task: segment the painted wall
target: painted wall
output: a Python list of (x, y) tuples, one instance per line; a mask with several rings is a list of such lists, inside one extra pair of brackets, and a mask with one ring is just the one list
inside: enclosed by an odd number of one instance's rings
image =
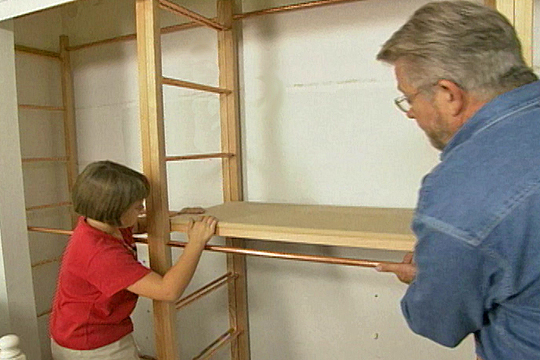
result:
[(0, 21), (7, 19), (13, 18), (21, 15), (51, 7), (62, 4), (67, 3), (74, 0), (8, 0), (0, 0)]
[[(49, 312), (56, 283), (60, 257), (67, 241), (67, 236), (28, 232), (28, 236), (34, 292), (37, 294), (35, 302), (41, 349), (45, 359), (50, 358), (48, 327)], [(17, 52), (15, 59), (18, 104), (62, 107), (61, 68), (59, 60)], [(65, 156), (63, 122), (63, 113), (58, 111), (53, 112), (27, 109), (19, 109), (18, 114), (20, 133), (20, 150), (22, 158), (57, 157)], [(25, 206), (29, 207), (70, 201), (68, 191), (66, 165), (61, 162), (30, 162), (23, 164), (22, 169), (24, 184)], [(15, 21), (15, 43), (51, 51), (58, 51), (59, 37), (62, 33), (62, 19), (58, 11), (52, 11), (31, 15)], [(72, 228), (69, 207), (61, 207), (26, 211), (28, 225), (33, 226), (68, 229)]]
[(35, 316), (36, 312), (28, 237), (24, 203), (23, 176), (21, 168), (21, 154), (19, 138), (19, 125), (17, 119), (17, 97), (15, 69), (13, 23), (11, 21), (0, 24), (0, 110), (0, 121), (2, 128), (0, 135), (0, 279), (0, 337), (13, 332), (21, 337), (21, 349), (27, 354), (29, 359), (41, 360), (41, 350), (39, 346), (38, 329), (38, 322)]
[[(418, 128), (391, 104), (397, 94), (391, 68), (373, 60), (380, 46), (424, 0), (402, 2), (381, 0), (360, 2), (244, 20), (241, 56), (242, 128), (246, 200), (255, 201), (394, 207), (414, 207), (421, 177), (437, 162), (437, 155)], [(249, 308), (252, 358), (257, 360), (276, 359), (394, 359), (417, 360), (474, 359), (471, 338), (452, 351), (415, 335), (405, 325), (398, 303), (406, 288), (390, 275), (366, 269), (265, 259), (248, 258)], [(81, 168), (93, 160), (108, 159), (141, 169), (135, 42), (131, 41), (83, 49), (72, 53), (74, 77), (79, 158)], [(16, 43), (55, 50), (59, 33), (68, 33), (72, 45), (134, 32), (132, 0), (86, 0), (15, 21)], [(174, 155), (219, 151), (219, 104), (216, 96), (168, 87), (164, 88), (167, 154)], [(212, 30), (199, 28), (162, 36), (164, 76), (217, 86), (216, 37)], [(221, 176), (219, 160), (168, 164), (170, 208), (189, 206), (210, 206), (221, 202)], [(227, 329), (226, 292), (224, 288), (178, 313), (179, 344), (183, 358), (192, 358)], [(55, 66), (33, 58), (17, 57), (18, 96), (31, 101), (58, 102)], [(57, 153), (60, 132), (52, 117), (32, 120), (36, 115), (19, 113), (23, 154)], [(249, 241), (250, 248), (397, 261), (403, 253)], [(134, 315), (136, 337), (144, 353), (154, 355), (150, 300), (141, 299)], [(225, 273), (225, 258), (219, 254), (205, 253), (187, 293)], [(32, 262), (59, 252), (64, 242), (44, 236), (31, 242)], [(53, 265), (33, 272), (43, 274), (43, 280), (36, 280), (35, 290), (49, 297), (56, 270)], [(46, 175), (25, 169), (26, 202), (42, 200), (29, 181)], [(215, 16), (214, 1), (191, 1), (181, 3), (209, 17)], [(62, 173), (48, 169), (46, 176), (58, 179), (59, 185), (47, 192), (52, 198), (63, 199)], [(279, 5), (275, 0), (244, 1), (244, 12)], [(65, 226), (65, 214), (58, 213), (38, 218), (50, 225)], [(164, 24), (172, 24), (176, 19), (164, 14)], [(45, 339), (44, 316), (40, 321), (41, 337)], [(146, 261), (145, 246), (140, 246), (141, 260)], [(228, 359), (224, 349), (214, 358)], [(39, 81), (29, 73), (42, 75)], [(535, 65), (540, 57), (536, 48)], [(48, 306), (45, 300), (38, 308)]]

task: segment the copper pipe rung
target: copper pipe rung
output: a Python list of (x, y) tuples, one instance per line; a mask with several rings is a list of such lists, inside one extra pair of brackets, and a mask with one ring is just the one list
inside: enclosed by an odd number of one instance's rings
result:
[[(293, 260), (322, 263), (342, 265), (368, 267), (375, 267), (382, 263), (389, 263), (391, 262), (375, 261), (356, 259), (344, 258), (323, 256), (298, 254), (266, 251), (220, 246), (207, 245), (204, 250), (227, 253), (232, 253), (244, 255), (274, 258), (289, 260)], [(167, 245), (175, 247), (185, 247), (187, 243), (175, 241), (169, 241)]]
[(56, 229), (52, 228), (38, 227), (29, 226), (27, 227), (28, 231), (38, 232), (54, 234), (63, 235), (70, 235), (74, 232), (71, 230)]
[(226, 284), (238, 278), (238, 274), (234, 274), (229, 272), (224, 275), (205, 285), (199, 289), (183, 298), (177, 301), (175, 305), (176, 309), (179, 309), (188, 305), (193, 302), (217, 289)]
[[(220, 246), (206, 245), (204, 250), (225, 253), (232, 253), (244, 255), (283, 259), (288, 260), (293, 260), (341, 265), (368, 267), (372, 268), (377, 266), (380, 264), (397, 264), (393, 262), (376, 261), (335, 257), (331, 257), (314, 255), (308, 255), (288, 253), (264, 251)], [(33, 231), (56, 234), (71, 235), (72, 231), (57, 229), (33, 227), (28, 227), (28, 231)], [(187, 243), (175, 241), (169, 241), (166, 245), (173, 247), (185, 247)], [(136, 236), (135, 238), (137, 242), (143, 243), (147, 243), (147, 238)]]
[(70, 206), (73, 204), (70, 202), (59, 202), (61, 203), (48, 204), (32, 206), (26, 208), (26, 211), (41, 210), (41, 209), (54, 208), (59, 207)]
[(172, 161), (191, 160), (207, 159), (218, 158), (230, 158), (234, 157), (234, 154), (230, 153), (212, 153), (210, 154), (197, 154), (193, 155), (177, 156), (168, 156), (166, 157), (166, 161)]
[(31, 264), (31, 266), (32, 268), (47, 264), (55, 262), (59, 262), (60, 261), (62, 257), (61, 256), (54, 258), (45, 260)]
[(227, 344), (239, 336), (241, 332), (234, 330), (236, 329), (231, 328), (212, 343), (207, 347), (198, 355), (191, 360), (204, 360), (209, 358), (218, 350), (223, 346)]
[(169, 26), (161, 28), (161, 34), (166, 34), (173, 33), (179, 31), (200, 27), (201, 25), (195, 22), (185, 22), (187, 23), (183, 23)]
[[(100, 40), (94, 42), (67, 47), (67, 51), (74, 51), (83, 49), (112, 43), (136, 40), (136, 34), (128, 34), (122, 36)], [(163, 27), (161, 30), (161, 34), (166, 34), (183, 30), (202, 26), (199, 23), (192, 22)]]
[[(235, 20), (263, 15), (274, 14), (284, 12), (323, 6), (358, 1), (365, 1), (363, 0), (322, 0), (292, 5), (272, 8), (234, 15)], [(71, 46), (66, 49), (69, 51), (73, 51), (95, 46), (124, 41), (132, 40), (136, 40), (136, 34), (129, 34), (118, 37), (101, 40), (89, 43)], [(162, 35), (174, 32), (197, 27), (202, 26), (200, 23), (194, 22), (189, 22), (165, 27), (160, 30)], [(215, 21), (217, 19), (213, 18), (211, 20)]]
[(175, 86), (180, 87), (187, 88), (195, 90), (211, 92), (221, 94), (230, 94), (231, 90), (199, 84), (191, 82), (164, 77), (162, 79), (162, 84), (165, 85)]
[(37, 316), (38, 318), (49, 314), (52, 312), (52, 309), (49, 309), (41, 313), (37, 314)]
[(136, 34), (127, 34), (129, 35), (125, 35), (117, 37), (100, 40), (94, 42), (83, 44), (71, 46), (70, 46), (66, 49), (69, 51), (74, 51), (78, 50), (92, 47), (111, 43), (121, 42), (125, 41), (136, 40)]
[(65, 162), (69, 161), (69, 158), (67, 157), (42, 157), (40, 158), (23, 158), (22, 161), (23, 163), (38, 162)]
[(242, 19), (250, 17), (265, 15), (274, 14), (284, 12), (293, 11), (324, 6), (337, 4), (350, 2), (365, 1), (363, 0), (321, 0), (317, 1), (314, 1), (303, 3), (289, 5), (266, 9), (254, 11), (246, 13), (234, 15), (234, 19)]
[(208, 27), (212, 28), (216, 30), (228, 30), (225, 26), (217, 22), (194, 12), (174, 3), (170, 2), (166, 0), (159, 0), (159, 6), (163, 9), (169, 11), (177, 15), (185, 16), (202, 25)]
[(30, 54), (36, 55), (53, 58), (57, 60), (60, 60), (60, 54), (55, 52), (44, 50), (39, 49), (21, 45), (15, 45), (14, 49), (15, 49), (16, 52), (22, 52)]
[(66, 109), (63, 107), (53, 106), (41, 105), (21, 104), (19, 104), (18, 107), (20, 109), (37, 110), (56, 111), (63, 111)]

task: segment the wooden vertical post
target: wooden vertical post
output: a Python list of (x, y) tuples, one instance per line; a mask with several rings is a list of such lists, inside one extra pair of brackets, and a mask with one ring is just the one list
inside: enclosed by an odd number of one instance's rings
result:
[[(228, 30), (218, 31), (219, 86), (233, 91), (228, 94), (220, 94), (221, 135), (222, 152), (235, 154), (233, 157), (223, 159), (223, 191), (224, 201), (243, 201), (241, 159), (241, 151), (240, 134), (238, 76), (238, 55), (237, 36), (233, 22), (233, 16), (234, 0), (217, 0), (217, 16), (218, 22), (225, 25)], [(246, 258), (240, 255), (227, 255), (228, 270), (238, 275), (236, 281), (229, 283), (229, 314), (231, 326), (240, 331), (240, 335), (231, 343), (231, 356), (233, 360), (248, 360), (250, 356), (248, 322), (247, 297)], [(227, 239), (228, 246), (245, 247), (243, 239)]]
[(514, 0), (485, 0), (484, 3), (489, 6), (494, 8), (504, 15), (513, 25), (514, 23)]
[(522, 46), (523, 57), (529, 66), (532, 66), (533, 32), (533, 22), (534, 0), (484, 0), (485, 5), (495, 8), (505, 16), (511, 22), (515, 29)]
[[(146, 202), (148, 218), (148, 237), (150, 264), (153, 270), (163, 275), (172, 266), (171, 249), (165, 245), (170, 240), (170, 227), (168, 213), (168, 196), (166, 176), (165, 150), (164, 139), (161, 50), (158, 0), (136, 0), (137, 41), (139, 84), (139, 99), (143, 166), (143, 170), (150, 182), (151, 190)], [(154, 327), (158, 360), (178, 360), (178, 350), (176, 340), (176, 310), (173, 303), (154, 301)]]
[[(69, 192), (70, 196), (78, 173), (78, 157), (76, 137), (76, 128), (74, 102), (73, 83), (69, 49), (69, 38), (63, 34), (60, 38), (61, 81), (62, 85), (62, 97), (64, 110), (63, 114), (65, 147), (65, 153), (68, 159), (66, 163), (66, 167)], [(77, 217), (72, 210), (72, 224), (75, 225)]]
[(529, 66), (532, 66), (533, 62), (533, 24), (534, 20), (533, 16), (534, 8), (534, 0), (515, 0), (514, 17), (514, 25), (522, 46), (523, 57)]

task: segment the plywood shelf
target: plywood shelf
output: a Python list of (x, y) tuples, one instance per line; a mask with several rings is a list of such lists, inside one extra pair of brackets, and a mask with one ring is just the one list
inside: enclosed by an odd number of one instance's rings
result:
[[(320, 205), (304, 205), (249, 202), (226, 202), (226, 203), (208, 208), (206, 213), (219, 219), (217, 230), (219, 236), (284, 242), (390, 250), (409, 251), (413, 249), (415, 241), (414, 235), (410, 229), (410, 224), (414, 211), (410, 209), (363, 207), (351, 207)], [(190, 215), (183, 215), (172, 218), (172, 231), (185, 232)]]

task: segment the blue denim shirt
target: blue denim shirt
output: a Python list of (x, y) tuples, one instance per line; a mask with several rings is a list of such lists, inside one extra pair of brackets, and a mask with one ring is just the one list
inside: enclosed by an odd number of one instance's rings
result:
[(446, 346), (455, 347), (469, 334), (474, 333), (479, 356), (486, 360), (525, 360), (540, 359), (540, 80), (501, 95), (484, 106), (464, 124), (447, 145), (441, 155), (441, 162), (424, 178), (412, 227), (418, 239), (415, 251), (417, 274), (401, 302), (402, 310), (409, 325), (413, 331)]

